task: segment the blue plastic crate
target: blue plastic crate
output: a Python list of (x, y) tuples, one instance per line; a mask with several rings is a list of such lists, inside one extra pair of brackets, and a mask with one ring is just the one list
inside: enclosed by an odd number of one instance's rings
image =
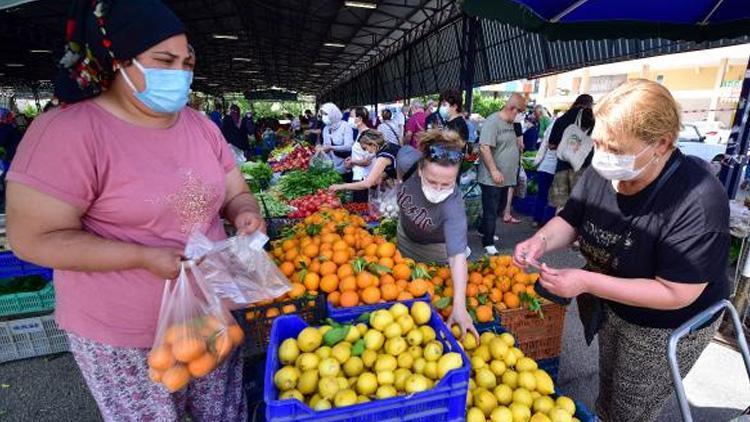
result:
[[(361, 314), (371, 312), (378, 309), (388, 308), (399, 301), (388, 302), (370, 305), (366, 305), (354, 307), (334, 307), (330, 302), (326, 301), (328, 316), (337, 321), (354, 320)], [(430, 295), (426, 294), (425, 296), (407, 301), (400, 301), (408, 306), (414, 301), (417, 300), (430, 303)]]
[(556, 385), (558, 381), (559, 367), (560, 357), (553, 357), (551, 358), (542, 359), (537, 361), (538, 366), (549, 374)]
[(18, 258), (10, 251), (0, 252), (0, 279), (10, 278), (34, 275), (41, 275), (48, 279), (52, 280), (52, 269), (47, 268), (23, 261)]
[[(386, 422), (404, 421), (417, 422), (463, 421), (465, 417), (465, 408), (470, 369), (470, 361), (434, 308), (429, 324), (436, 332), (438, 340), (443, 344), (445, 352), (459, 352), (462, 356), (465, 366), (451, 371), (430, 390), (406, 396), (402, 396), (323, 411), (315, 411), (305, 404), (293, 399), (277, 400), (279, 393), (273, 382), (273, 377), (280, 366), (278, 359), (278, 348), (283, 340), (297, 336), (307, 325), (303, 320), (293, 315), (279, 317), (274, 321), (266, 364), (264, 393), (267, 420), (276, 422), (301, 421), (331, 422), (335, 421)], [(332, 318), (339, 322), (351, 322), (354, 318)], [(376, 309), (386, 308), (390, 304), (380, 304)]]

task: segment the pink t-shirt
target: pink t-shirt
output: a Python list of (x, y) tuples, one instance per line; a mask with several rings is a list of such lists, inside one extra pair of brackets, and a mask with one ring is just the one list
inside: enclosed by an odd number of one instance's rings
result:
[(423, 110), (414, 114), (410, 117), (405, 125), (405, 132), (412, 132), (412, 138), (408, 140), (409, 144), (414, 147), (418, 147), (415, 134), (419, 133), (425, 130), (426, 124), (426, 119), (427, 115)]
[[(191, 230), (200, 230), (216, 241), (225, 237), (219, 214), (225, 198), (226, 176), (236, 165), (224, 139), (215, 124), (199, 113), (187, 107), (180, 112), (177, 122), (168, 129), (151, 129), (137, 126), (117, 118), (92, 101), (83, 102), (47, 112), (33, 122), (20, 145), (7, 178), (35, 189), (81, 209), (83, 229), (104, 238), (150, 246), (184, 248)], [(153, 341), (164, 284), (163, 280), (143, 269), (124, 271), (96, 272), (55, 271), (56, 317), (61, 327), (85, 338), (119, 347), (150, 347)]]

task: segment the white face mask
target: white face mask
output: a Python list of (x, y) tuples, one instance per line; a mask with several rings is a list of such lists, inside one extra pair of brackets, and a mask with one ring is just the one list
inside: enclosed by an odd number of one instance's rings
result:
[(635, 170), (635, 162), (638, 157), (649, 150), (654, 145), (649, 145), (636, 155), (619, 155), (602, 151), (601, 149), (595, 148), (592, 160), (592, 167), (605, 179), (616, 181), (629, 181), (638, 177), (654, 160), (650, 160), (645, 166)]
[(428, 201), (435, 204), (440, 203), (447, 199), (453, 192), (454, 188), (439, 190), (433, 188), (422, 183), (421, 188), (424, 195), (427, 200)]
[(330, 117), (328, 115), (324, 115), (322, 118), (323, 123), (327, 126), (329, 126), (331, 123)]

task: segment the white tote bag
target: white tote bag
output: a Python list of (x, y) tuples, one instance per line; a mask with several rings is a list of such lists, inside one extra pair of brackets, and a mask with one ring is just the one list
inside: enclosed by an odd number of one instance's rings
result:
[(560, 143), (557, 149), (557, 155), (558, 159), (570, 163), (575, 171), (579, 171), (584, 163), (586, 158), (593, 148), (593, 139), (581, 128), (582, 108), (577, 115), (575, 124), (569, 125), (563, 132)]

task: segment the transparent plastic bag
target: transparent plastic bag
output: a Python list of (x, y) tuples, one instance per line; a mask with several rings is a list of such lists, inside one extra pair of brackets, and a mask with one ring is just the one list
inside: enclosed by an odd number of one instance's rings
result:
[(514, 189), (514, 193), (516, 197), (521, 198), (525, 198), (527, 194), (528, 182), (528, 178), (527, 174), (522, 167), (519, 172), (517, 183)]
[(329, 170), (334, 168), (334, 163), (327, 153), (320, 151), (316, 152), (313, 156), (310, 161), (310, 168), (320, 170)]
[(216, 293), (224, 305), (231, 309), (240, 309), (257, 302), (274, 299), (281, 296), (291, 289), (291, 283), (281, 272), (263, 248), (269, 237), (261, 232), (256, 232), (250, 235), (239, 235), (220, 242), (213, 242), (199, 232), (194, 232), (190, 237), (185, 253), (187, 257), (196, 261), (207, 282)]
[(392, 181), (385, 181), (380, 183), (377, 187), (370, 190), (368, 199), (370, 211), (373, 214), (387, 218), (398, 218), (399, 209), (398, 202), (398, 185)]
[(231, 314), (221, 303), (215, 293), (206, 282), (201, 271), (194, 266), (191, 261), (185, 261), (177, 279), (167, 281), (165, 285), (154, 344), (148, 356), (149, 374), (152, 381), (160, 383), (171, 393), (184, 389), (191, 379), (203, 377), (211, 372), (227, 358), (244, 340), (244, 333)]

